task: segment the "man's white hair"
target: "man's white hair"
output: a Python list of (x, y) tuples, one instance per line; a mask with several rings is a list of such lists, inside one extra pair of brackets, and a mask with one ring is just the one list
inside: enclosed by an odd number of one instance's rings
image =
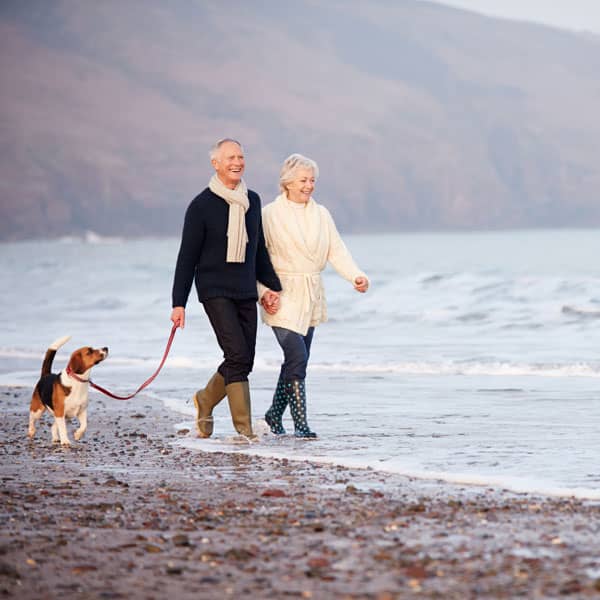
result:
[(211, 148), (209, 154), (211, 160), (215, 159), (221, 146), (225, 143), (232, 142), (238, 145), (243, 150), (242, 144), (238, 140), (231, 138), (222, 138), (215, 142)]
[(294, 153), (285, 159), (280, 172), (279, 185), (281, 193), (287, 193), (287, 187), (294, 179), (296, 171), (301, 168), (309, 169), (313, 171), (313, 174), (316, 180), (319, 175), (319, 169), (317, 163), (313, 160), (298, 153)]

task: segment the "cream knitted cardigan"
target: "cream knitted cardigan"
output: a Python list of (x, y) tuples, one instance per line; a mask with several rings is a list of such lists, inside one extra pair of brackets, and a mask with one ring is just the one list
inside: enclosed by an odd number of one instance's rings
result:
[[(261, 308), (262, 319), (267, 325), (281, 327), (306, 335), (308, 328), (327, 320), (327, 307), (321, 273), (329, 262), (340, 275), (352, 283), (359, 276), (367, 277), (355, 263), (340, 236), (329, 212), (324, 206), (318, 204), (311, 198), (304, 208), (305, 220), (298, 218), (298, 209), (282, 194), (263, 208), (262, 215), (266, 245), (274, 268), (281, 281), (282, 287), (279, 311), (272, 316)], [(267, 288), (258, 283), (258, 293), (260, 299)]]

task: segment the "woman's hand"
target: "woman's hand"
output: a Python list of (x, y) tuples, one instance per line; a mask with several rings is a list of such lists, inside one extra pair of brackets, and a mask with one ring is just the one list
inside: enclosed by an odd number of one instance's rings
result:
[(361, 293), (365, 293), (368, 289), (369, 285), (369, 281), (367, 277), (359, 276), (361, 277), (357, 277), (354, 281), (354, 289), (359, 292)]
[(263, 307), (268, 314), (272, 315), (276, 313), (279, 308), (279, 293), (271, 290), (267, 290), (263, 295), (260, 302)]

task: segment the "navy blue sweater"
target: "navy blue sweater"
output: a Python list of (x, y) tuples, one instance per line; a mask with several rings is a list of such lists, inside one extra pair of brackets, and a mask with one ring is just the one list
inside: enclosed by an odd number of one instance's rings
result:
[(217, 297), (226, 297), (234, 299), (257, 299), (256, 280), (275, 291), (281, 291), (281, 284), (274, 270), (266, 248), (262, 226), (260, 197), (255, 192), (248, 190), (249, 208), (245, 216), (246, 227), (249, 240), (247, 245), (245, 263), (226, 263), (229, 205), (207, 187), (193, 200), (186, 211), (180, 247), (175, 271), (172, 295), (172, 306), (186, 306), (194, 276), (199, 301)]

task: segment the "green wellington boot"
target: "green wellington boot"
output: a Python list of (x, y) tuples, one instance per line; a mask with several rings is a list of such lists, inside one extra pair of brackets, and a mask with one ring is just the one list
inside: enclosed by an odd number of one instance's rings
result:
[(225, 397), (226, 393), (224, 379), (220, 373), (216, 372), (210, 379), (205, 388), (197, 391), (193, 397), (194, 404), (197, 412), (196, 423), (200, 438), (207, 438), (212, 436), (214, 420), (212, 415), (212, 411), (217, 404)]
[(282, 417), (288, 403), (288, 398), (285, 392), (283, 380), (280, 375), (273, 398), (272, 403), (265, 415), (265, 420), (269, 426), (273, 434), (278, 435), (284, 435), (286, 432), (283, 426)]
[(248, 380), (241, 382), (235, 382), (228, 384), (225, 388), (229, 403), (230, 410), (234, 426), (237, 432), (251, 440), (256, 440), (257, 436), (253, 433), (251, 421), (251, 410), (249, 386)]
[(285, 383), (285, 389), (289, 400), (290, 408), (294, 424), (295, 431), (294, 435), (299, 438), (306, 438), (313, 439), (317, 437), (316, 433), (310, 430), (307, 422), (306, 409), (306, 399), (305, 384), (304, 380), (296, 380)]

